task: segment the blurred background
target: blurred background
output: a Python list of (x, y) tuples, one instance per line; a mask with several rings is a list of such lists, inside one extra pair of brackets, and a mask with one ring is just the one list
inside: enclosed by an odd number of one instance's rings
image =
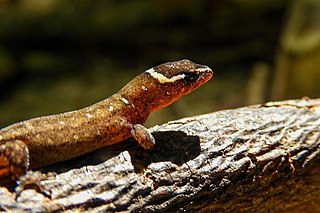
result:
[(157, 0), (123, 1), (109, 0), (103, 1), (91, 0), (0, 0), (0, 128), (15, 122), (38, 116), (78, 109), (92, 104), (113, 94), (132, 78), (147, 69), (164, 62), (185, 59), (210, 66), (215, 72), (212, 80), (196, 91), (177, 102), (170, 107), (155, 113), (148, 120), (147, 127), (178, 118), (274, 100), (284, 100), (304, 97), (317, 98), (320, 93), (320, 41), (320, 1), (316, 0), (180, 0)]

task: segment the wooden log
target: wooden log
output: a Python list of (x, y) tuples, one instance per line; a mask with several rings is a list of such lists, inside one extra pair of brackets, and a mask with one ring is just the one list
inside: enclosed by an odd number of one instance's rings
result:
[(208, 212), (293, 212), (318, 211), (320, 191), (319, 155), (320, 151), (320, 99), (309, 100), (305, 99), (270, 103), (223, 111), (177, 120), (151, 128), (157, 143), (154, 150), (146, 151), (141, 148), (131, 139), (96, 151), (76, 159), (51, 166), (43, 169), (41, 173), (30, 173), (26, 177), (40, 177), (40, 186), (30, 187), (33, 182), (24, 181), (24, 187), (20, 186), (16, 188), (19, 192), (11, 191), (4, 187), (0, 187), (0, 210), (47, 212), (66, 210), (75, 211), (88, 211), (165, 212)]

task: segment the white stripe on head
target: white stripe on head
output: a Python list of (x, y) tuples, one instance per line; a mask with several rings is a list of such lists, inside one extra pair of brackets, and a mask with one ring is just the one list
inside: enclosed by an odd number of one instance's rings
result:
[(180, 74), (172, 77), (170, 78), (167, 77), (162, 74), (155, 71), (154, 68), (152, 68), (145, 71), (148, 73), (154, 78), (159, 81), (159, 83), (163, 84), (164, 83), (171, 83), (181, 79), (184, 79), (185, 75), (184, 74)]
[(199, 68), (196, 68), (196, 71), (199, 72), (205, 72), (210, 71), (212, 70), (208, 67), (203, 67)]

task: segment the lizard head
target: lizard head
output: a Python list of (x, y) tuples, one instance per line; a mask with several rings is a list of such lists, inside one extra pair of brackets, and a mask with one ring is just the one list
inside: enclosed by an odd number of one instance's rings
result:
[(153, 102), (156, 102), (152, 110), (160, 109), (169, 105), (178, 99), (182, 96), (187, 94), (191, 92), (211, 79), (213, 72), (209, 67), (203, 65), (197, 64), (191, 61), (187, 60), (182, 60), (178, 61), (165, 63), (150, 69), (145, 72), (151, 78), (154, 85), (155, 90), (157, 94), (153, 94), (158, 98)]

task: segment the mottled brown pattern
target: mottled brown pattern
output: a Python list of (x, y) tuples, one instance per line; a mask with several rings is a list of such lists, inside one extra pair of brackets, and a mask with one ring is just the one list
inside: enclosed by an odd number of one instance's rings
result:
[[(179, 75), (184, 75), (183, 79), (179, 79), (172, 82), (165, 82), (159, 83), (158, 79), (145, 72), (136, 77), (126, 85), (117, 93), (106, 99), (91, 106), (82, 109), (61, 114), (40, 117), (17, 123), (0, 130), (0, 177), (9, 175), (13, 177), (19, 176), (25, 172), (26, 168), (36, 168), (76, 157), (102, 147), (116, 143), (133, 136), (137, 139), (140, 145), (147, 149), (152, 148), (154, 144), (154, 140), (145, 127), (135, 125), (144, 123), (151, 112), (165, 107), (178, 99), (182, 96), (189, 93), (206, 82), (212, 77), (212, 70), (206, 66), (196, 64), (188, 60), (179, 61), (166, 63), (153, 68), (155, 72), (163, 75), (169, 78)], [(4, 153), (8, 148), (7, 144), (12, 144), (15, 140), (19, 150), (21, 144), (28, 146), (26, 151), (15, 155), (15, 150), (12, 150), (9, 155)], [(30, 162), (28, 166), (28, 158)]]

